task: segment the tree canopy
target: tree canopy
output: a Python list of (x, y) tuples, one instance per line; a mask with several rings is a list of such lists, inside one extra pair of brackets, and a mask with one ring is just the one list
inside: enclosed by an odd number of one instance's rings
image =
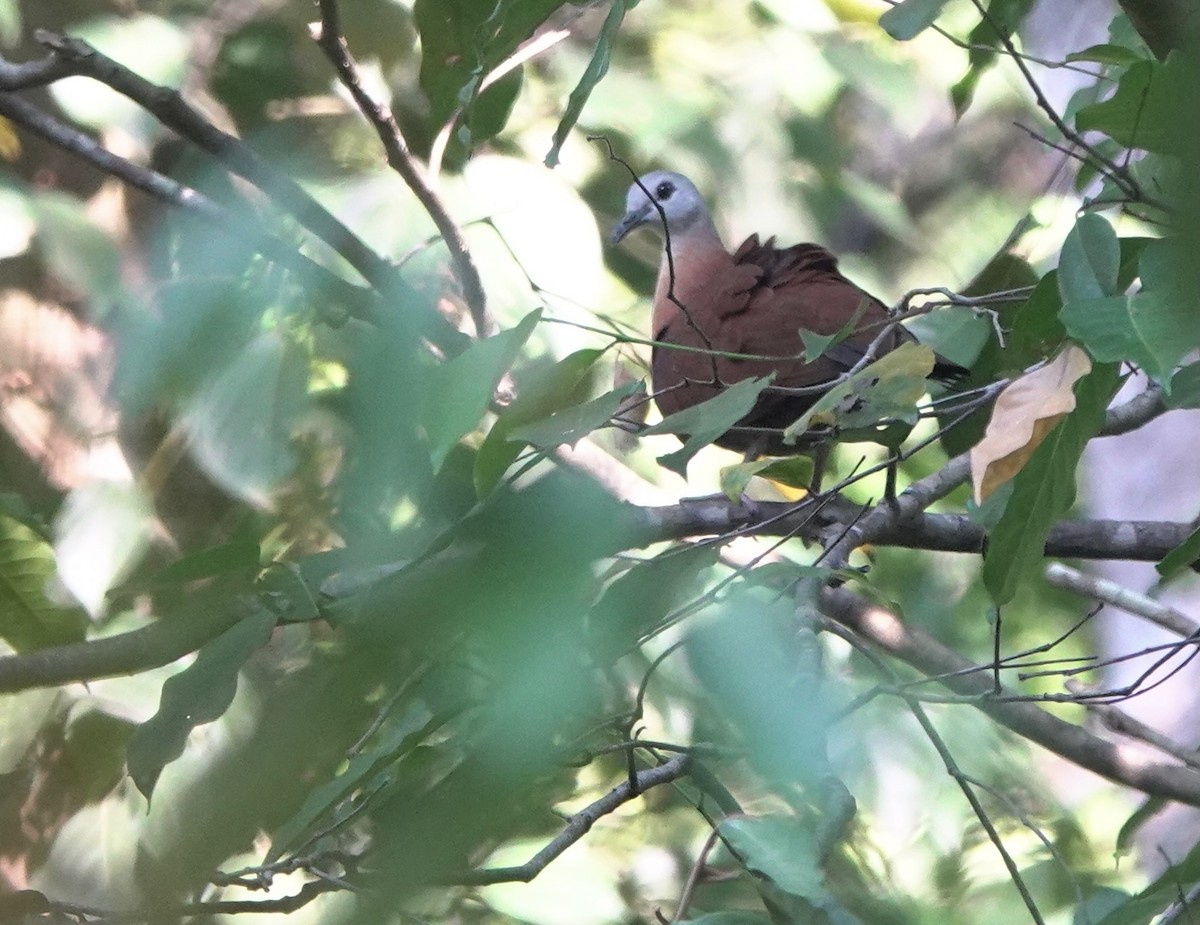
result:
[[(1165, 587), (1196, 587), (1200, 531), (1185, 471), (1160, 491), (1179, 500), (1174, 520), (1097, 520), (1076, 500), (1087, 447), (1200, 409), (1200, 17), (1186, 0), (987, 0), (636, 0), (38, 1), (0, 0), (0, 922), (232, 921), (274, 912), (299, 922), (849, 923), (1184, 922), (1199, 914), (1200, 854), (1157, 851), (1140, 833), (1171, 807), (1200, 807), (1200, 762), (1185, 734), (1129, 715), (1125, 703), (1175, 679), (1193, 655), (1200, 619), (1154, 599)], [(648, 378), (657, 240), (604, 243), (635, 176), (663, 167), (688, 173), (728, 231), (821, 243), (906, 326), (970, 376), (929, 396), (920, 364), (902, 349), (850, 372), (795, 429), (820, 424), (837, 438), (825, 492), (808, 496), (806, 457), (744, 459), (711, 445), (770, 382), (742, 382), (707, 403), (661, 419)], [(1081, 571), (1078, 560), (1154, 563), (1156, 586), (1128, 589)], [(1113, 642), (1103, 627), (1117, 607), (1163, 629), (1168, 643)], [(1109, 669), (1133, 659), (1137, 680), (1115, 684)], [(837, 348), (837, 336), (804, 340), (814, 355)]]

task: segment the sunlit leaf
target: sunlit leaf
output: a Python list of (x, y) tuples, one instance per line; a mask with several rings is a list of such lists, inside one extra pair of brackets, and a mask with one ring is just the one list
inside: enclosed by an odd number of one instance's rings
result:
[(51, 546), (25, 525), (7, 516), (0, 515), (0, 636), (19, 653), (82, 639), (87, 621), (84, 611), (74, 607), (66, 607), (50, 602), (46, 592), (55, 578), (56, 566)]
[(138, 727), (128, 746), (127, 757), (130, 777), (149, 800), (163, 768), (182, 754), (187, 738), (194, 727), (217, 720), (229, 706), (236, 692), (239, 672), (248, 658), (270, 639), (275, 623), (274, 615), (260, 611), (245, 617), (220, 636), (201, 647), (193, 663), (164, 684), (158, 711), (150, 720)]
[(804, 455), (784, 458), (765, 457), (722, 468), (719, 478), (720, 490), (731, 500), (736, 502), (742, 497), (752, 477), (759, 476), (774, 481), (791, 488), (806, 489), (810, 486), (814, 469), (813, 461)]
[(1053, 428), (1076, 407), (1074, 385), (1093, 368), (1087, 352), (1070, 344), (1055, 360), (1016, 379), (1001, 392), (995, 403), (984, 437), (971, 451), (970, 455), (975, 502), (980, 505), (1002, 484), (1010, 480), (1020, 471)]
[(152, 504), (138, 483), (94, 481), (72, 490), (55, 518), (55, 550), (58, 575), (63, 584), (83, 605), (94, 618), (104, 612), (106, 593), (136, 565), (153, 538), (156, 522)]
[(785, 430), (783, 440), (796, 439), (815, 426), (824, 425), (842, 429), (866, 429), (888, 420), (915, 421), (915, 405), (928, 389), (927, 379), (934, 367), (934, 353), (928, 346), (912, 343), (906, 343), (871, 363), (825, 393), (804, 415)]

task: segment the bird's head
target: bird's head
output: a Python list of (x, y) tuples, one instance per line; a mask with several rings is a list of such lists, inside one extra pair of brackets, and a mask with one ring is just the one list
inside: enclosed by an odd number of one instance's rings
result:
[(645, 225), (660, 227), (664, 217), (671, 236), (683, 235), (698, 223), (710, 227), (711, 221), (705, 202), (692, 182), (680, 174), (660, 169), (644, 175), (629, 188), (626, 199), (626, 213), (613, 229), (610, 242), (616, 244), (635, 228)]

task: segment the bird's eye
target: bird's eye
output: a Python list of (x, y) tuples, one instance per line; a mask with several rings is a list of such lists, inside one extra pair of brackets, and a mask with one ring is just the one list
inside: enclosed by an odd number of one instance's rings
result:
[(655, 189), (655, 198), (661, 202), (667, 201), (675, 191), (674, 185), (668, 181), (663, 181)]

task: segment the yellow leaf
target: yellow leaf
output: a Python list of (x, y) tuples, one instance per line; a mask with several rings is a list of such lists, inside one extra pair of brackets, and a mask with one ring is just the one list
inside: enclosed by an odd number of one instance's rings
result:
[(13, 162), (20, 156), (21, 150), (20, 138), (16, 133), (11, 122), (0, 116), (0, 158), (6, 161)]
[(1014, 380), (999, 394), (983, 438), (971, 451), (970, 459), (975, 501), (979, 504), (1020, 471), (1043, 440), (1066, 415), (1075, 408), (1074, 384), (1092, 369), (1088, 353), (1074, 345), (1068, 345), (1053, 361)]

